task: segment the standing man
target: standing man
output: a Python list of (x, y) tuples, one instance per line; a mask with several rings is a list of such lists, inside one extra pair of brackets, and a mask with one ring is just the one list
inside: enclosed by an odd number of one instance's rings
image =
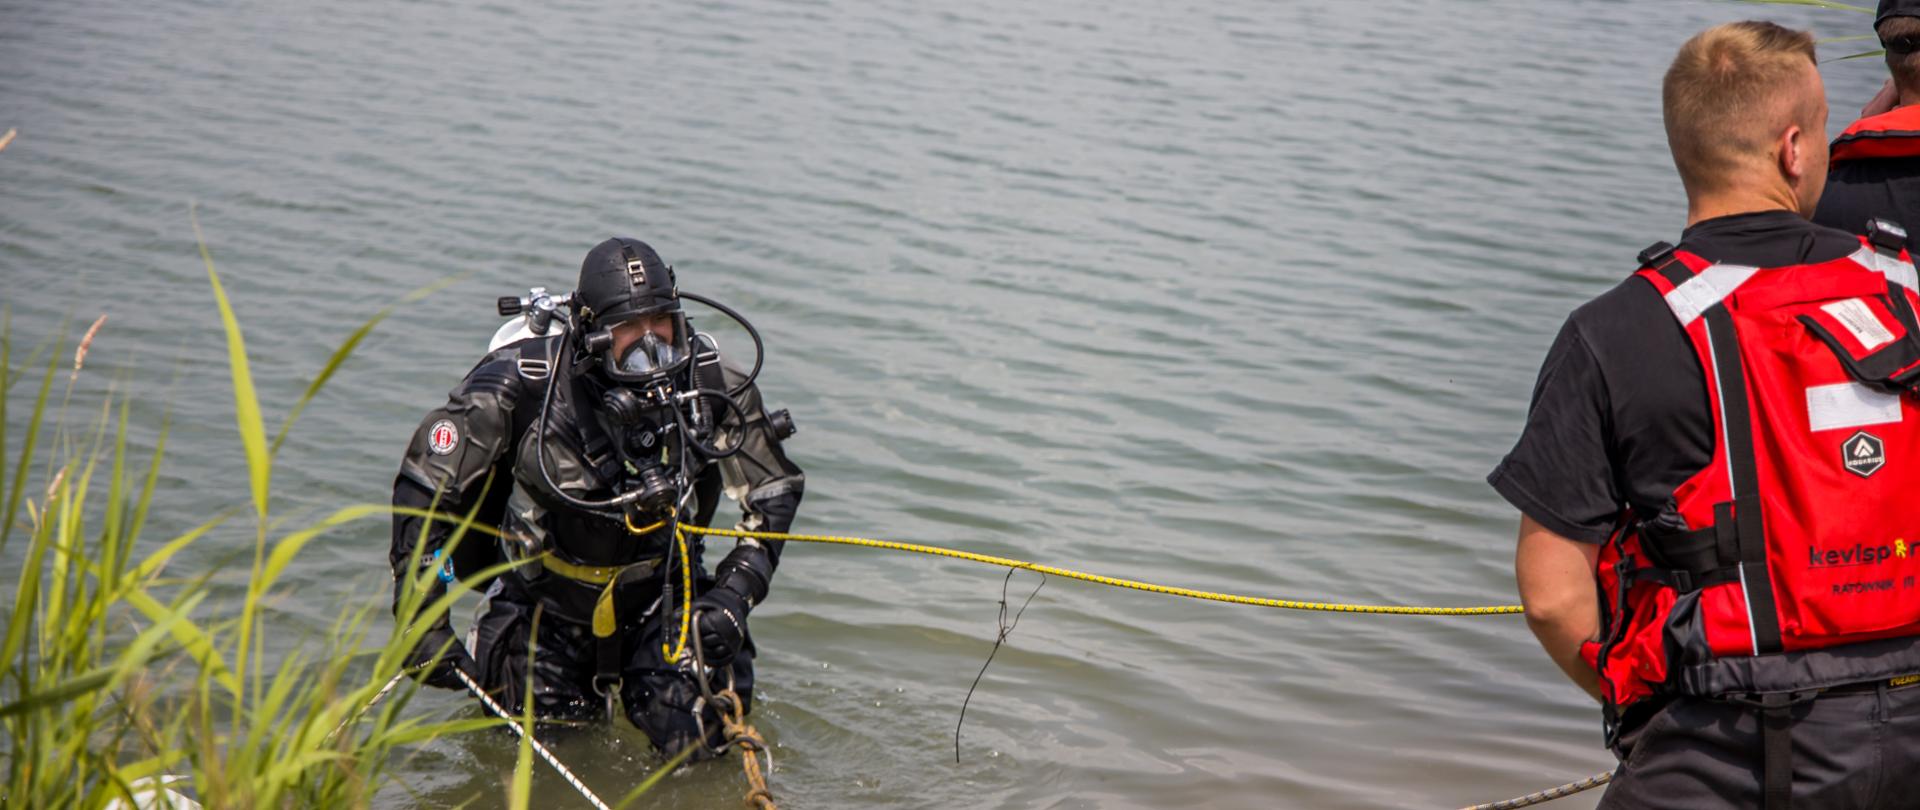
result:
[[(754, 647), (747, 629), (748, 613), (767, 597), (783, 543), (742, 540), (707, 574), (699, 535), (681, 531), (682, 522), (706, 526), (723, 491), (742, 505), (742, 529), (787, 532), (803, 494), (804, 476), (781, 449), (793, 426), (785, 411), (766, 412), (751, 375), (724, 364), (712, 339), (692, 328), (673, 270), (643, 241), (616, 237), (587, 253), (576, 290), (561, 299), (532, 300), (528, 332), (485, 355), (416, 430), (394, 483), (396, 512), (390, 554), (398, 613), (407, 581), (425, 584), (433, 601), (455, 577), (468, 577), (501, 555), (521, 564), (492, 581), (466, 645), (456, 638), (444, 615), (428, 630), (407, 663), (427, 667), (426, 683), (456, 690), (475, 680), (517, 715), (531, 692), (535, 716), (547, 721), (606, 720), (616, 703), (666, 756), (697, 744), (706, 752), (721, 745), (719, 710), (707, 696), (732, 688), (746, 711), (751, 705)], [(419, 516), (426, 509), (500, 528), (498, 553), (480, 532), (467, 532), (458, 548), (447, 548), (457, 525)]]
[(1913, 228), (1920, 228), (1920, 0), (1880, 0), (1874, 28), (1885, 50), (1885, 58), (1891, 77), (1886, 86), (1862, 111), (1862, 117), (1831, 143), (1832, 167), (1824, 196), (1814, 216), (1815, 222), (1855, 233), (1871, 218), (1885, 218)]
[(1554, 663), (1602, 705), (1608, 742), (1622, 760), (1602, 808), (1890, 808), (1914, 806), (1920, 787), (1920, 555), (1909, 552), (1920, 532), (1920, 400), (1913, 394), (1920, 343), (1913, 311), (1915, 275), (1891, 229), (1866, 241), (1807, 221), (1825, 187), (1827, 106), (1811, 36), (1760, 21), (1709, 28), (1683, 45), (1663, 81), (1663, 110), (1669, 146), (1689, 202), (1680, 248), (1659, 244), (1642, 253), (1642, 270), (1573, 312), (1547, 353), (1522, 436), (1488, 481), (1522, 513), (1515, 570), (1529, 625)]

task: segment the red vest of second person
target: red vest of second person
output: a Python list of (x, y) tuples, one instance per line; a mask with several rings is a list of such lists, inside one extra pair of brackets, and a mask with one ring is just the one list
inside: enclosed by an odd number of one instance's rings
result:
[(1670, 506), (1659, 515), (1626, 515), (1601, 552), (1597, 574), (1603, 596), (1602, 642), (1587, 644), (1582, 652), (1600, 674), (1610, 713), (1653, 694), (1721, 696), (1807, 690), (1920, 671), (1920, 414), (1920, 324), (1916, 324), (1916, 272), (1897, 227), (1886, 226), (1849, 257), (1808, 265), (1764, 269), (1713, 263), (1661, 244), (1649, 249), (1637, 274), (1657, 289), (1684, 330), (1704, 370), (1717, 440), (1711, 463), (1676, 489)]
[(1896, 108), (1886, 113), (1857, 120), (1833, 141), (1830, 148), (1830, 160), (1837, 161), (1877, 158), (1899, 158), (1920, 156), (1920, 104)]

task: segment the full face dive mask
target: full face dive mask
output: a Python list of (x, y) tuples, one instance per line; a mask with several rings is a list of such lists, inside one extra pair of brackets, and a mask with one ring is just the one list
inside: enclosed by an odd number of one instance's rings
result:
[(685, 330), (685, 318), (672, 318), (672, 335), (664, 339), (655, 331), (648, 329), (616, 356), (610, 346), (601, 353), (601, 366), (607, 377), (616, 382), (636, 386), (651, 387), (665, 381), (687, 365), (690, 355), (687, 342), (681, 335)]

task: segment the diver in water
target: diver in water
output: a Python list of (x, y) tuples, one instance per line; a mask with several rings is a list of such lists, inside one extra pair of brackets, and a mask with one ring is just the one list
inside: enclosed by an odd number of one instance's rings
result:
[[(397, 612), (407, 576), (430, 582), (429, 602), (450, 583), (506, 559), (521, 564), (491, 580), (464, 646), (444, 617), (423, 636), (408, 664), (432, 665), (427, 684), (460, 690), (458, 667), (518, 714), (531, 676), (534, 714), (549, 721), (591, 721), (609, 717), (616, 702), (667, 756), (699, 743), (703, 756), (721, 746), (719, 714), (707, 697), (731, 687), (750, 709), (754, 646), (748, 631), (749, 612), (766, 598), (783, 543), (740, 540), (709, 574), (702, 564), (702, 538), (680, 526), (707, 526), (722, 492), (741, 504), (741, 529), (787, 532), (803, 494), (804, 476), (781, 449), (794, 427), (786, 411), (766, 412), (754, 382), (763, 358), (759, 334), (724, 305), (678, 289), (673, 271), (645, 242), (616, 237), (588, 252), (574, 293), (499, 301), (502, 315), (525, 314), (498, 334), (491, 349), (416, 430), (394, 483), (394, 504), (499, 527), (503, 540), (473, 532), (451, 545), (458, 524), (396, 513), (390, 552)], [(756, 357), (750, 372), (722, 362), (715, 340), (693, 329), (681, 299), (705, 303), (741, 323), (754, 338)]]

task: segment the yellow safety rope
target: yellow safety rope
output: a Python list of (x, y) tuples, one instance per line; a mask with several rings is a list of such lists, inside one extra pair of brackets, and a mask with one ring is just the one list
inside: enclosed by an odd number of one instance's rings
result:
[[(691, 566), (687, 540), (681, 526), (676, 521), (674, 530), (682, 571), (682, 587), (683, 601), (677, 642), (673, 645), (662, 642), (662, 651), (666, 663), (673, 663), (684, 653), (689, 636), (691, 613)], [(619, 582), (617, 572), (609, 577), (596, 605), (593, 616), (593, 632), (598, 637), (609, 637), (615, 632), (617, 623), (614, 608), (614, 591)], [(643, 527), (634, 525), (630, 516), (624, 518), (628, 530), (635, 535), (643, 535), (659, 529), (670, 520), (676, 520), (678, 513), (671, 511), (667, 517)]]
[(669, 664), (676, 662), (685, 651), (687, 645), (692, 612), (691, 607), (691, 565), (686, 536), (680, 525), (676, 524), (674, 529), (681, 559), (683, 604), (681, 609), (679, 634), (676, 644), (670, 649), (663, 639), (662, 646), (664, 661)]
[(656, 530), (665, 525), (667, 518), (663, 518), (653, 523), (643, 527), (638, 527), (634, 526), (631, 516), (623, 516), (627, 528), (631, 534), (638, 535), (642, 535)]
[(1204, 600), (1282, 609), (1350, 613), (1444, 616), (1464, 616), (1518, 614), (1524, 610), (1520, 605), (1444, 607), (1346, 604), (1300, 601), (1210, 592), (1098, 575), (1013, 559), (920, 544), (846, 536), (814, 535), (689, 526), (692, 531), (716, 536), (835, 544), (894, 550), (954, 558), (992, 565), (1026, 570), (1104, 585)]

